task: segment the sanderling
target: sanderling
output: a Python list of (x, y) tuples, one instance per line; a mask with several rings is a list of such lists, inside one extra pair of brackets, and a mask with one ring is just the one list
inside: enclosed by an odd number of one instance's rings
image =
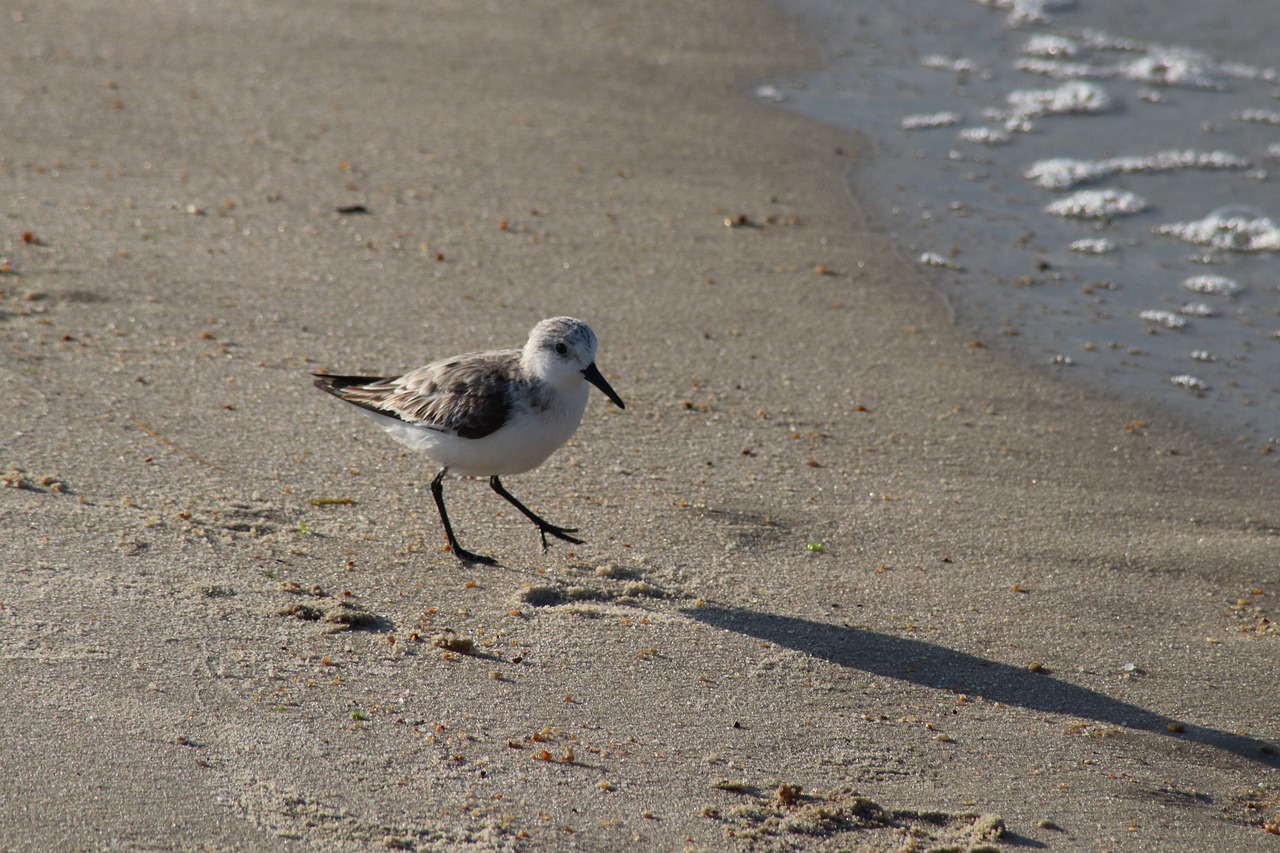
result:
[(626, 407), (595, 366), (597, 340), (593, 331), (579, 319), (560, 317), (542, 320), (533, 328), (522, 350), (514, 349), (461, 355), (436, 361), (396, 378), (313, 374), (315, 386), (358, 407), (396, 440), (425, 454), (442, 467), (430, 485), (451, 551), (463, 562), (495, 563), (494, 559), (464, 550), (456, 539), (444, 504), (442, 480), (447, 473), (488, 477), (491, 488), (537, 525), (545, 550), (547, 533), (577, 545), (576, 529), (554, 526), (520, 503), (502, 484), (499, 476), (519, 474), (536, 468), (572, 436), (581, 421), (588, 399), (588, 381), (620, 408)]

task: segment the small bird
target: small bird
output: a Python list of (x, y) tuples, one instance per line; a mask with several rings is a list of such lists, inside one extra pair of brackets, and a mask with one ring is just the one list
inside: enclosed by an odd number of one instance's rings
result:
[(396, 378), (313, 374), (316, 387), (356, 406), (396, 440), (414, 450), (424, 453), (441, 466), (430, 486), (451, 551), (464, 563), (497, 564), (492, 558), (467, 551), (458, 544), (445, 507), (442, 481), (446, 474), (488, 476), (490, 487), (536, 525), (545, 551), (548, 534), (577, 545), (576, 529), (555, 526), (531, 511), (505, 489), (499, 476), (523, 473), (539, 466), (574, 434), (586, 409), (590, 381), (621, 409), (626, 405), (596, 368), (597, 337), (588, 325), (574, 318), (557, 317), (540, 321), (532, 330), (523, 348), (466, 354), (435, 361)]

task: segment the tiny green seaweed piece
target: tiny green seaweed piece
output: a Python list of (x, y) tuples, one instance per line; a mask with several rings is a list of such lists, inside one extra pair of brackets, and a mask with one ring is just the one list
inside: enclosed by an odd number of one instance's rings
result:
[(351, 719), (358, 721), (364, 721), (370, 718), (361, 710), (357, 709), (351, 713)]
[(823, 544), (818, 542), (810, 542), (806, 544), (806, 549), (814, 553), (822, 553), (824, 549)]
[(347, 497), (334, 498), (324, 497), (314, 497), (309, 499), (310, 505), (318, 507), (325, 506), (348, 505), (356, 505), (357, 501), (353, 498)]

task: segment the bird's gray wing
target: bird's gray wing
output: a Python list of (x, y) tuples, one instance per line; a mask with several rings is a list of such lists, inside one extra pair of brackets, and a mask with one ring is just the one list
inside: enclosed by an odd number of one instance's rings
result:
[(316, 387), (355, 405), (412, 424), (454, 433), (464, 438), (477, 439), (493, 433), (506, 422), (510, 414), (511, 386), (517, 374), (519, 359), (517, 350), (463, 355), (432, 363), (398, 377), (386, 378), (314, 374)]

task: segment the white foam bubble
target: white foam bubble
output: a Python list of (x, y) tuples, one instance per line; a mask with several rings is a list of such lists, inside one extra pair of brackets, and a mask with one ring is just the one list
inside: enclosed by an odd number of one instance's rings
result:
[(1280, 79), (1280, 72), (1276, 69), (1232, 61), (1223, 61), (1217, 69), (1226, 76), (1244, 80), (1253, 80), (1275, 82)]
[[(1274, 81), (1280, 80), (1280, 70), (1231, 61), (1218, 61), (1208, 54), (1180, 45), (1164, 45), (1116, 37), (1097, 30), (1084, 30), (1072, 38), (1056, 35), (1036, 35), (1026, 41), (1021, 50), (1022, 56), (1014, 62), (1017, 69), (1055, 79), (1124, 79), (1156, 86), (1225, 91), (1224, 79)], [(1089, 50), (1097, 53), (1122, 51), (1137, 55), (1116, 61), (1090, 55)]]
[(755, 96), (760, 99), (779, 103), (784, 102), (787, 98), (780, 88), (774, 85), (766, 84), (757, 87), (754, 92)]
[(929, 129), (953, 125), (959, 123), (961, 119), (958, 114), (948, 111), (942, 111), (931, 114), (916, 114), (905, 116), (899, 121), (899, 127), (906, 130)]
[(988, 108), (983, 111), (984, 117), (1001, 122), (1006, 131), (1013, 133), (1026, 133), (1033, 128), (1032, 119), (1047, 115), (1096, 114), (1110, 110), (1113, 101), (1103, 88), (1091, 82), (1072, 81), (1056, 88), (1047, 90), (1027, 89), (1014, 90), (1006, 96), (1007, 108)]
[(1270, 110), (1256, 109), (1247, 109), (1232, 114), (1233, 119), (1240, 121), (1272, 125), (1280, 125), (1280, 112)]
[(1087, 238), (1074, 241), (1070, 245), (1070, 250), (1088, 254), (1103, 254), (1111, 252), (1116, 249), (1116, 245), (1111, 240), (1104, 238)]
[(1052, 202), (1044, 208), (1046, 212), (1070, 218), (1098, 219), (1138, 213), (1146, 209), (1148, 205), (1145, 199), (1131, 192), (1112, 189), (1082, 190)]
[(1040, 56), (1020, 57), (1013, 65), (1018, 70), (1055, 79), (1101, 78), (1116, 76), (1115, 70), (1085, 62), (1080, 62)]
[(1155, 233), (1173, 236), (1190, 243), (1226, 250), (1247, 252), (1280, 250), (1280, 229), (1270, 218), (1231, 209), (1213, 212), (1203, 219), (1190, 222), (1164, 224), (1153, 229)]
[(1096, 162), (1067, 158), (1052, 158), (1052, 159), (1037, 161), (1023, 175), (1042, 187), (1053, 189), (1063, 189), (1096, 180), (1103, 174)]
[(1007, 95), (1007, 100), (1016, 115), (1030, 117), (1047, 114), (1098, 113), (1108, 110), (1112, 105), (1111, 98), (1103, 88), (1094, 83), (1079, 81), (1072, 81), (1050, 90), (1015, 90)]
[(1031, 23), (1048, 23), (1051, 19), (1049, 12), (1074, 7), (1074, 0), (973, 0), (981, 5), (1008, 11), (1007, 22), (1011, 25), (1016, 26)]
[(1234, 280), (1224, 276), (1216, 275), (1196, 275), (1183, 280), (1183, 287), (1193, 292), (1230, 297), (1235, 295), (1242, 290), (1241, 286)]
[(1051, 58), (1070, 58), (1076, 56), (1080, 48), (1076, 41), (1063, 36), (1052, 34), (1038, 34), (1030, 37), (1024, 44), (1021, 50), (1024, 55)]
[(1010, 134), (1003, 129), (984, 126), (963, 128), (959, 133), (961, 139), (968, 142), (990, 145), (1000, 145), (1009, 142)]
[(939, 253), (930, 251), (922, 252), (918, 258), (918, 262), (924, 265), (933, 266), (951, 269), (959, 269), (959, 266), (945, 256)]
[(1204, 381), (1194, 376), (1187, 374), (1172, 376), (1170, 381), (1175, 385), (1194, 391), (1205, 391), (1210, 388)]
[(971, 60), (964, 58), (955, 58), (938, 54), (932, 54), (922, 58), (919, 63), (925, 67), (957, 73), (967, 73), (975, 70), (975, 65)]
[(1218, 89), (1222, 86), (1213, 78), (1209, 69), (1212, 63), (1201, 53), (1180, 48), (1157, 48), (1148, 54), (1120, 64), (1118, 68), (1120, 74), (1131, 80), (1156, 85), (1204, 89)]
[(1159, 151), (1148, 155), (1116, 157), (1093, 161), (1059, 158), (1037, 161), (1023, 174), (1040, 186), (1052, 189), (1064, 189), (1084, 183), (1089, 183), (1116, 173), (1156, 173), (1187, 169), (1246, 169), (1253, 165), (1248, 159), (1227, 151), (1201, 151), (1187, 149)]
[(1195, 317), (1211, 317), (1216, 316), (1217, 312), (1208, 305), (1201, 303), (1186, 303), (1177, 310), (1178, 314)]
[(1169, 329), (1183, 329), (1186, 325), (1186, 320), (1171, 311), (1154, 310), (1144, 310), (1139, 315), (1140, 318), (1149, 322), (1157, 324)]

